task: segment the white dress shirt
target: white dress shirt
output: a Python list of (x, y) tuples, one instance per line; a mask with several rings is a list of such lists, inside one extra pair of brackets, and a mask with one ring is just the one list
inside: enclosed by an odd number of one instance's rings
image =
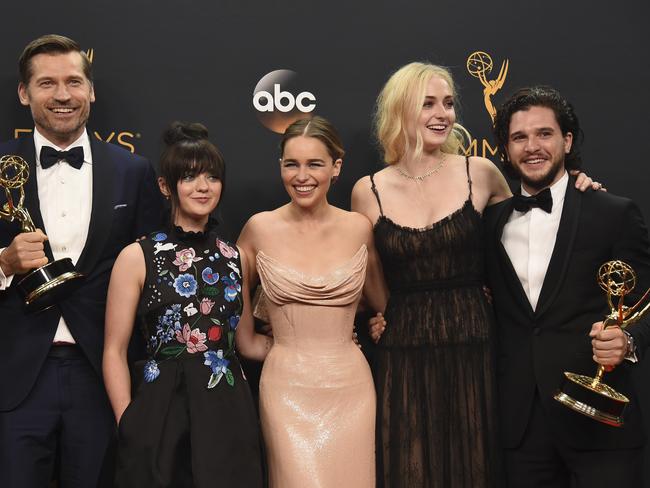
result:
[[(525, 213), (514, 210), (505, 224), (501, 240), (524, 290), (533, 310), (535, 310), (555, 244), (568, 183), (568, 174), (566, 170), (561, 179), (550, 187), (553, 201), (552, 210), (550, 214), (539, 208), (532, 208)], [(531, 195), (521, 187), (521, 193), (525, 196)]]
[[(55, 260), (69, 257), (75, 265), (82, 252), (87, 238), (92, 205), (92, 157), (89, 137), (86, 131), (75, 141), (65, 148), (59, 147), (49, 141), (35, 129), (34, 134), (36, 165), (36, 176), (38, 184), (38, 195), (40, 203), (40, 210), (45, 228), (43, 230), (47, 236)], [(84, 149), (84, 163), (78, 171), (63, 160), (46, 169), (42, 168), (40, 162), (40, 151), (43, 146), (50, 146), (60, 151), (64, 151), (80, 146)], [(75, 342), (62, 316), (53, 341), (71, 343)], [(5, 277), (0, 267), (0, 290), (6, 289), (11, 283), (13, 276)]]

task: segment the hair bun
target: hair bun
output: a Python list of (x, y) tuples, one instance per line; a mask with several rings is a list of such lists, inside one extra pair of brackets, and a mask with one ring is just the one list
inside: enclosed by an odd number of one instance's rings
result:
[(196, 141), (208, 138), (208, 130), (202, 123), (185, 123), (176, 121), (172, 123), (168, 129), (163, 133), (163, 139), (166, 145), (170, 146), (177, 143), (188, 141)]

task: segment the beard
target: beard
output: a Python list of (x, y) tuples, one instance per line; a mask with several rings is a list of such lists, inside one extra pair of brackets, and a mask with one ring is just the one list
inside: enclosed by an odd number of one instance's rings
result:
[(540, 191), (550, 186), (555, 180), (559, 174), (563, 174), (565, 169), (564, 164), (564, 157), (560, 160), (555, 160), (545, 173), (532, 176), (523, 172), (520, 165), (516, 165), (510, 162), (510, 166), (513, 171), (525, 186), (536, 191)]
[(524, 173), (520, 174), (521, 181), (527, 186), (538, 191), (540, 191), (544, 189), (552, 184), (559, 173), (564, 171), (564, 168), (562, 164), (556, 164), (551, 167), (547, 173), (537, 178), (531, 178), (523, 174)]
[[(41, 105), (32, 106), (31, 111), (33, 120), (36, 126), (42, 134), (52, 142), (61, 146), (74, 142), (74, 141), (85, 127), (89, 118), (90, 112), (90, 104), (88, 103), (78, 105), (76, 116), (68, 120), (58, 120), (54, 115), (50, 114), (45, 106)], [(63, 107), (67, 104), (59, 104)]]

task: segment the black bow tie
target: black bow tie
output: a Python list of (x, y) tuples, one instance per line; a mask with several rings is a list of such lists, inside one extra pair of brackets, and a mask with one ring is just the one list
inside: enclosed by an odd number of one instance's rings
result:
[(514, 208), (518, 211), (526, 213), (533, 207), (537, 207), (546, 212), (550, 213), (552, 209), (553, 201), (550, 188), (547, 188), (536, 195), (527, 197), (517, 193), (514, 197)]
[(40, 162), (43, 169), (47, 169), (55, 164), (60, 160), (65, 160), (68, 164), (76, 169), (80, 169), (84, 161), (84, 155), (83, 146), (75, 147), (67, 151), (58, 151), (54, 148), (49, 146), (42, 146), (40, 154)]

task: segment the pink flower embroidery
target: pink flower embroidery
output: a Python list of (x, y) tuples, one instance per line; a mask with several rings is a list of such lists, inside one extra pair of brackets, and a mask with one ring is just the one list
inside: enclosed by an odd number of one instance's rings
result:
[(224, 242), (218, 239), (217, 240), (217, 244), (221, 253), (224, 257), (228, 259), (233, 258), (238, 258), (238, 251)]
[(199, 305), (200, 310), (203, 315), (209, 315), (212, 309), (215, 304), (216, 303), (208, 298), (203, 298)]
[(176, 258), (173, 262), (173, 264), (178, 266), (180, 272), (184, 272), (195, 262), (202, 260), (204, 258), (196, 257), (195, 249), (190, 248), (188, 249), (184, 249), (176, 253)]
[(188, 324), (184, 324), (182, 331), (176, 331), (176, 337), (177, 341), (183, 344), (186, 344), (187, 352), (192, 354), (198, 352), (202, 352), (208, 349), (205, 344), (206, 340), (206, 334), (201, 332), (199, 328), (191, 330)]

